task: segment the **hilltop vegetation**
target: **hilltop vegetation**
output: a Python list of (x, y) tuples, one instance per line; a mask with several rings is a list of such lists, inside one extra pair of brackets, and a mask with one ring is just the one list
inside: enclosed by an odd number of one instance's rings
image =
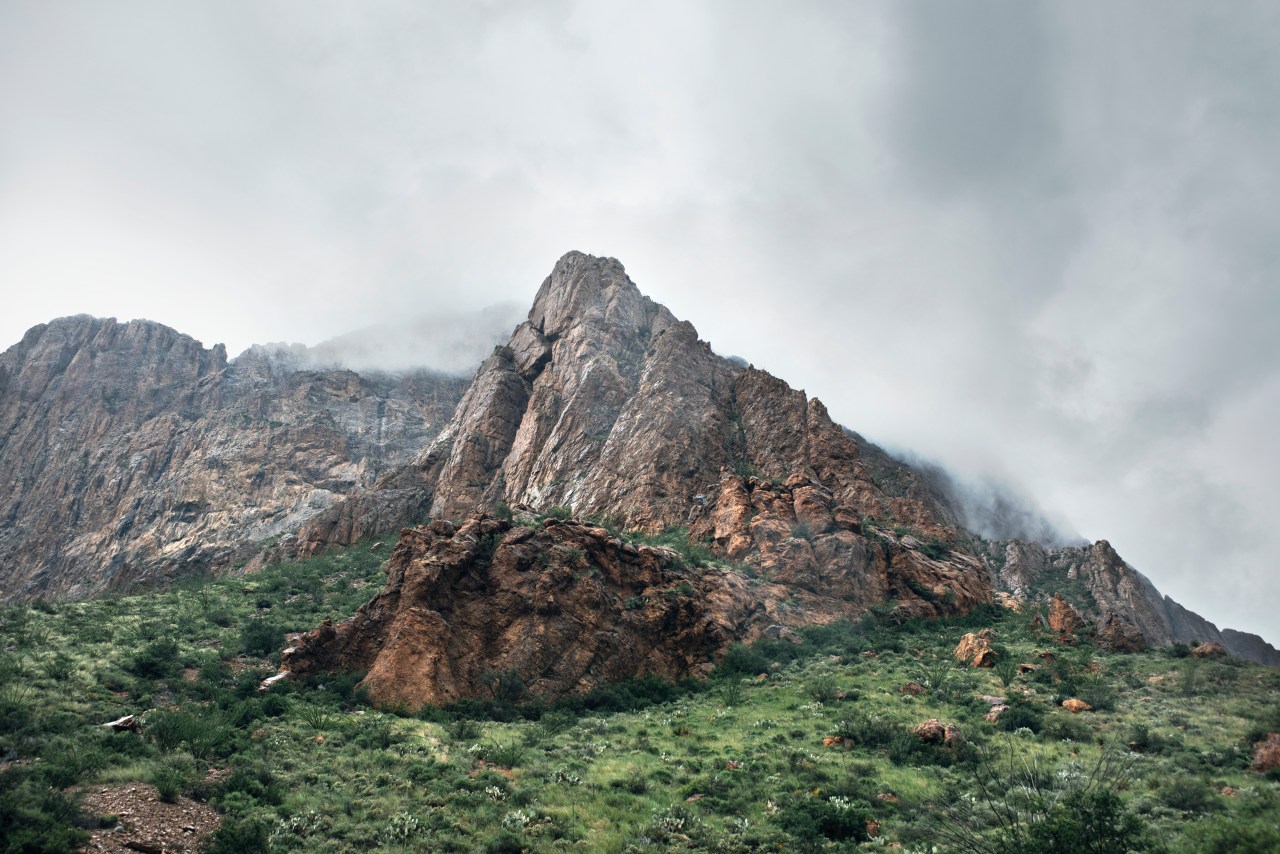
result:
[[(9, 608), (0, 617), (0, 852), (69, 851), (92, 829), (132, 820), (81, 813), (76, 793), (90, 785), (148, 784), (161, 800), (208, 800), (223, 816), (222, 828), (204, 842), (211, 851), (822, 851), (901, 845), (905, 851), (1263, 851), (1280, 849), (1280, 779), (1249, 769), (1254, 741), (1280, 729), (1280, 672), (1230, 659), (1199, 661), (1178, 648), (1123, 655), (1097, 649), (1086, 639), (1067, 647), (1031, 626), (1031, 615), (988, 610), (960, 618), (892, 624), (882, 608), (855, 622), (804, 630), (804, 644), (773, 640), (733, 648), (710, 681), (674, 685), (646, 678), (557, 703), (540, 702), (504, 673), (493, 673), (490, 697), (417, 714), (369, 707), (353, 673), (258, 688), (275, 671), (286, 634), (348, 616), (382, 584), (382, 555), (369, 544), (236, 578), (195, 581), (165, 593)], [(951, 655), (962, 634), (993, 628), (997, 667), (962, 668)], [(933, 743), (912, 732), (929, 719), (956, 727), (960, 736)], [(114, 732), (99, 725), (133, 713), (142, 730)], [(987, 697), (1005, 699), (1008, 709), (990, 723)], [(1060, 703), (1073, 697), (1095, 709), (1072, 715)]]

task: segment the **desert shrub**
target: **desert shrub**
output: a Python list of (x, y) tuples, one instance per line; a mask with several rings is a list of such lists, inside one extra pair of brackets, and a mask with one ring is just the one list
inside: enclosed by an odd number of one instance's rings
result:
[(1161, 847), (1150, 835), (1139, 818), (1126, 810), (1119, 797), (1110, 791), (1075, 791), (1051, 808), (1042, 821), (1030, 825), (1023, 834), (1008, 834), (1002, 852), (1009, 854), (1113, 854), (1117, 852), (1156, 852)]
[(806, 693), (815, 700), (822, 703), (830, 703), (837, 698), (838, 690), (835, 677), (829, 674), (822, 674), (811, 679), (806, 686)]
[(1273, 823), (1242, 820), (1237, 817), (1221, 816), (1200, 821), (1190, 825), (1183, 844), (1179, 851), (1194, 854), (1209, 852), (1216, 854), (1253, 854), (1280, 851), (1280, 827)]
[(70, 678), (75, 669), (73, 659), (64, 652), (58, 650), (44, 665), (45, 674), (51, 679), (61, 682)]
[(900, 728), (887, 721), (861, 713), (856, 713), (836, 723), (834, 734), (840, 737), (850, 739), (860, 747), (870, 750), (891, 746), (903, 734)]
[(244, 654), (266, 657), (277, 651), (280, 644), (283, 633), (276, 623), (261, 617), (255, 617), (248, 620), (240, 627), (240, 649)]
[(753, 647), (739, 643), (735, 643), (729, 648), (719, 666), (717, 672), (721, 674), (748, 675), (754, 675), (768, 671), (769, 663), (763, 655)]
[(246, 852), (258, 852), (258, 854), (269, 854), (273, 849), (267, 824), (255, 818), (236, 816), (225, 816), (218, 830), (209, 839), (203, 849), (203, 854), (246, 854)]
[(779, 827), (792, 836), (802, 841), (811, 842), (823, 839), (834, 841), (866, 841), (868, 837), (866, 826), (871, 811), (865, 803), (840, 797), (800, 796), (788, 801), (774, 818)]
[(61, 791), (33, 778), (21, 767), (0, 772), (0, 854), (60, 854), (77, 849), (87, 840), (87, 836), (81, 828), (86, 821), (75, 800)]
[(1183, 812), (1198, 813), (1206, 811), (1212, 804), (1211, 793), (1202, 779), (1184, 775), (1174, 775), (1165, 780), (1160, 787), (1159, 792), (1160, 799), (1169, 807)]
[(997, 719), (997, 727), (1002, 730), (1010, 732), (1023, 728), (1029, 729), (1033, 733), (1040, 733), (1044, 727), (1044, 715), (1042, 709), (1037, 705), (1014, 697), (1009, 708), (1002, 713)]
[(997, 660), (993, 668), (994, 673), (999, 679), (1003, 687), (1008, 689), (1015, 680), (1019, 674), (1019, 664), (1016, 658), (1011, 655), (1005, 655)]
[(495, 670), (487, 673), (482, 677), (482, 682), (489, 690), (494, 699), (502, 702), (514, 704), (518, 703), (527, 697), (528, 690), (524, 681), (516, 670)]
[(169, 637), (160, 637), (146, 643), (129, 658), (124, 665), (125, 669), (139, 677), (156, 679), (175, 674), (181, 665), (178, 659), (178, 646), (175, 640)]
[(1046, 716), (1041, 734), (1045, 738), (1056, 741), (1064, 741), (1081, 742), (1089, 740), (1092, 734), (1088, 725), (1076, 716), (1063, 713), (1058, 713)]
[(39, 767), (39, 775), (45, 784), (57, 789), (61, 789), (79, 782), (88, 774), (102, 769), (110, 762), (110, 754), (99, 746), (91, 743), (82, 743), (64, 738), (58, 738), (47, 743), (43, 750), (42, 761)]
[(245, 764), (236, 766), (228, 779), (222, 783), (214, 799), (221, 802), (231, 796), (239, 796), (240, 801), (258, 802), (264, 804), (273, 805), (281, 803), (284, 793), (282, 784), (264, 764)]
[(189, 759), (180, 755), (172, 755), (166, 757), (152, 767), (147, 776), (147, 782), (156, 788), (161, 801), (174, 804), (178, 797), (190, 784), (194, 778), (195, 772), (194, 766)]
[(231, 745), (233, 732), (225, 716), (218, 712), (199, 714), (183, 710), (160, 710), (149, 715), (146, 722), (146, 735), (162, 750), (167, 752), (185, 746), (195, 758), (203, 759), (226, 755)]

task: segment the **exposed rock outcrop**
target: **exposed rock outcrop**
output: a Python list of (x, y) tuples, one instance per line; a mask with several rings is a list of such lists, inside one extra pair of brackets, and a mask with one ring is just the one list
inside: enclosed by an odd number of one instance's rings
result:
[(1227, 650), (1222, 644), (1216, 641), (1210, 641), (1194, 647), (1190, 651), (1190, 655), (1195, 658), (1220, 658), (1227, 655)]
[(994, 636), (990, 629), (984, 629), (976, 633), (966, 633), (961, 639), (953, 653), (955, 659), (975, 668), (992, 667), (998, 657), (990, 642)]
[(1280, 733), (1269, 733), (1253, 745), (1254, 752), (1250, 768), (1255, 771), (1266, 772), (1280, 768)]
[[(35, 327), (0, 357), (0, 469), (8, 480), (0, 495), (0, 594), (5, 598), (77, 596), (159, 582), (178, 574), (219, 569), (253, 554), (265, 541), (290, 534), (305, 520), (376, 480), (381, 472), (406, 462), (447, 421), (462, 390), (463, 380), (418, 373), (395, 377), (361, 377), (349, 371), (299, 370), (287, 352), (255, 347), (229, 363), (221, 344), (211, 349), (160, 324), (143, 321), (125, 323), (78, 316)], [(398, 518), (393, 527), (365, 516), (355, 531), (396, 530), (406, 521)]]
[(1084, 627), (1084, 620), (1074, 608), (1060, 594), (1055, 593), (1051, 599), (1048, 617), (1048, 626), (1051, 631), (1061, 634), (1072, 634)]
[(1140, 651), (1145, 645), (1145, 640), (1141, 632), (1126, 619), (1118, 614), (1112, 613), (1107, 618), (1105, 625), (1098, 633), (1097, 640), (1100, 645), (1115, 652), (1132, 653)]
[(283, 666), (296, 675), (327, 671), (369, 671), (364, 683), (375, 701), (414, 708), (484, 695), (501, 682), (504, 692), (520, 685), (535, 697), (582, 693), (599, 683), (652, 673), (672, 680), (707, 673), (732, 641), (755, 639), (770, 627), (829, 622), (855, 613), (849, 602), (748, 578), (735, 571), (713, 567), (691, 569), (672, 550), (625, 543), (602, 528), (573, 521), (519, 524), (477, 515), (458, 527), (444, 520), (404, 531), (390, 560), (386, 588), (346, 622), (309, 631), (284, 657)]
[[(991, 601), (990, 581), (979, 560), (963, 548), (953, 514), (910, 468), (831, 421), (823, 404), (768, 374), (715, 355), (693, 327), (642, 295), (617, 261), (574, 252), (563, 257), (541, 287), (527, 321), (482, 365), (448, 426), (424, 453), (378, 487), (431, 495), (430, 516), (454, 519), (498, 506), (567, 507), (579, 516), (608, 517), (625, 528), (657, 531), (678, 525), (732, 561), (749, 565), (773, 581), (863, 608), (893, 599), (904, 617), (960, 613)], [(352, 539), (344, 520), (359, 518), (361, 496), (314, 519), (298, 535), (302, 554)]]
[[(1104, 627), (1117, 626), (1108, 637), (1131, 649), (1138, 642), (1146, 646), (1166, 646), (1176, 642), (1217, 641), (1231, 654), (1267, 665), (1280, 666), (1280, 651), (1258, 636), (1229, 629), (1219, 630), (1214, 624), (1160, 593), (1147, 578), (1125, 562), (1105, 540), (1083, 547), (1052, 547), (1014, 540), (1000, 545), (996, 560), (986, 557), (995, 587), (1025, 601), (1048, 601), (1053, 594), (1061, 594), (1081, 615)], [(1122, 630), (1123, 638), (1113, 633)]]

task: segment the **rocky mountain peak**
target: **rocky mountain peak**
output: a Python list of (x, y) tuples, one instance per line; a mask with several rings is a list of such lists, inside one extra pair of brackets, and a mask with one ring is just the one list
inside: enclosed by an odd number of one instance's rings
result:
[(624, 266), (614, 258), (602, 258), (571, 250), (562, 257), (539, 289), (528, 317), (530, 324), (547, 339), (553, 342), (576, 331), (582, 336), (584, 326), (596, 334), (610, 333), (625, 339), (637, 333), (651, 332), (655, 320), (660, 316), (664, 326), (674, 323), (674, 319), (666, 309), (644, 296), (627, 275)]

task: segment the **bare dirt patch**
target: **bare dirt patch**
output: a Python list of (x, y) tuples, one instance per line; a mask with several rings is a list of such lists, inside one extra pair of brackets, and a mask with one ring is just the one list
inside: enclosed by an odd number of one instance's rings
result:
[(117, 786), (95, 786), (84, 790), (83, 811), (94, 816), (117, 816), (117, 827), (90, 831), (90, 840), (82, 850), (88, 852), (109, 852), (113, 854), (175, 854), (198, 851), (201, 840), (219, 827), (220, 817), (209, 805), (180, 796), (173, 804), (161, 802), (155, 787), (140, 783), (130, 783)]

